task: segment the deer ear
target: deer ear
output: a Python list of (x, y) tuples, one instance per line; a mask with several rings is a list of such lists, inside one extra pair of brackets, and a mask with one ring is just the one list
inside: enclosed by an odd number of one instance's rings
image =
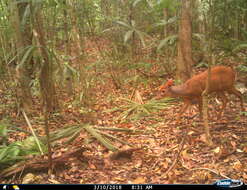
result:
[(159, 91), (161, 91), (170, 87), (173, 86), (174, 83), (172, 79), (169, 79), (167, 82), (159, 87)]

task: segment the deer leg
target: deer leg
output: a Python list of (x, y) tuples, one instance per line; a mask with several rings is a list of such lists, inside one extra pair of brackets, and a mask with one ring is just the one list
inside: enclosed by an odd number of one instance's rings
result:
[(177, 124), (180, 120), (181, 119), (181, 115), (186, 112), (186, 111), (191, 104), (190, 101), (184, 101), (184, 104), (180, 111), (178, 115), (178, 117), (176, 121)]
[(222, 101), (222, 107), (219, 112), (217, 116), (217, 119), (220, 119), (222, 116), (222, 114), (226, 107), (228, 100), (225, 94), (223, 93), (225, 92), (222, 92), (218, 93), (218, 95)]
[(230, 89), (227, 91), (231, 94), (233, 94), (239, 98), (241, 107), (241, 110), (244, 111), (243, 100), (243, 98), (241, 92), (239, 91), (234, 87)]

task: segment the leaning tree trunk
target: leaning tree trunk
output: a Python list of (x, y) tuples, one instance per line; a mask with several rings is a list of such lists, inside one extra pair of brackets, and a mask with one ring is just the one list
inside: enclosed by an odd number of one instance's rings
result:
[(177, 66), (177, 70), (176, 77), (184, 82), (185, 81), (191, 77), (191, 69), (194, 62), (192, 58), (192, 29), (191, 24), (190, 5), (190, 0), (184, 0), (182, 1), (181, 14), (181, 19), (179, 29), (179, 34), (178, 39), (179, 39), (178, 43), (178, 47)]

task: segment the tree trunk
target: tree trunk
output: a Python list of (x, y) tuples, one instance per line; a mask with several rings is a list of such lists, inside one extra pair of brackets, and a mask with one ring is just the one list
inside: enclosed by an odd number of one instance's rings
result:
[(32, 4), (31, 10), (33, 13), (34, 35), (40, 47), (40, 54), (42, 55), (43, 61), (40, 77), (40, 83), (41, 91), (43, 102), (43, 111), (45, 127), (45, 131), (46, 135), (48, 151), (48, 163), (49, 167), (48, 174), (51, 175), (52, 173), (53, 168), (52, 159), (52, 151), (50, 141), (49, 123), (50, 113), (54, 111), (58, 108), (58, 101), (56, 97), (55, 84), (54, 86), (53, 75), (53, 66), (49, 55), (48, 52), (45, 39), (45, 34), (43, 30), (43, 22), (41, 12), (42, 8), (42, 4), (40, 3), (35, 3), (35, 9)]
[(213, 46), (214, 46), (213, 42), (215, 37), (214, 32), (214, 28), (215, 11), (214, 6), (212, 2), (212, 0), (210, 0), (209, 4), (210, 12), (210, 19), (207, 29), (208, 27), (208, 32), (209, 30), (207, 37), (209, 40), (209, 50), (210, 57), (208, 65), (208, 74), (206, 84), (206, 88), (203, 92), (202, 94), (203, 104), (202, 111), (203, 109), (203, 119), (205, 132), (207, 144), (211, 146), (212, 145), (213, 145), (212, 139), (210, 134), (208, 116), (208, 93), (210, 88), (211, 72), (211, 65), (215, 65), (215, 58), (213, 54)]
[[(164, 8), (163, 11), (163, 16), (165, 21), (167, 22), (168, 20), (168, 8)], [(168, 26), (170, 25), (165, 25), (163, 31), (163, 38), (166, 38), (168, 35)]]
[(183, 0), (182, 2), (181, 19), (179, 29), (179, 33), (178, 40), (179, 38), (178, 47), (177, 66), (177, 70), (176, 77), (184, 82), (185, 81), (191, 77), (191, 69), (194, 62), (192, 58), (192, 33), (191, 24), (190, 5), (190, 0)]
[(34, 34), (40, 46), (40, 52), (42, 56), (43, 60), (43, 64), (41, 69), (40, 80), (41, 91), (43, 102), (43, 106), (48, 112), (52, 112), (58, 109), (58, 101), (56, 97), (55, 84), (54, 86), (53, 75), (53, 66), (51, 61), (47, 50), (46, 41), (44, 37), (45, 35), (43, 31), (43, 23), (41, 13), (41, 11), (37, 9), (34, 10), (38, 11), (35, 13), (34, 20)]
[[(70, 7), (70, 14), (72, 26), (73, 42), (75, 42), (76, 48), (76, 52), (77, 60), (79, 68), (79, 74), (80, 72), (79, 79), (80, 93), (83, 94), (82, 98), (80, 99), (83, 103), (86, 106), (90, 106), (92, 98), (92, 93), (91, 95), (90, 89), (87, 85), (87, 77), (88, 75), (85, 69), (85, 65), (83, 63), (85, 58), (84, 47), (84, 40), (82, 36), (79, 34), (81, 34), (78, 26), (78, 20), (76, 12), (75, 3), (71, 0), (67, 2), (68, 3)], [(93, 35), (94, 33), (92, 26), (91, 24), (90, 28)], [(86, 15), (88, 19), (88, 23), (89, 21), (89, 17), (90, 16)]]
[(14, 29), (15, 33), (15, 37), (17, 52), (17, 59), (16, 76), (18, 85), (17, 94), (21, 108), (28, 109), (31, 107), (32, 103), (32, 99), (30, 86), (31, 78), (30, 76), (32, 72), (30, 72), (30, 70), (32, 71), (32, 67), (29, 66), (33, 63), (32, 58), (20, 64), (23, 55), (23, 51), (25, 47), (31, 45), (32, 43), (32, 37), (29, 31), (30, 31), (30, 26), (28, 22), (27, 22), (25, 26), (21, 27), (21, 20), (27, 7), (28, 7), (29, 3), (21, 2), (15, 1), (17, 0), (12, 0), (10, 5), (11, 13), (11, 17), (12, 25)]
[(111, 2), (108, 1), (110, 0), (101, 0), (100, 7), (101, 5), (101, 11), (104, 17), (104, 21), (101, 24), (102, 30), (103, 30), (107, 29), (111, 27), (111, 22), (109, 18), (112, 18), (112, 13), (113, 9), (111, 7)]
[(63, 7), (64, 24), (63, 22), (64, 26), (65, 40), (66, 53), (67, 55), (71, 55), (71, 43), (69, 37), (68, 21), (67, 5), (67, 4), (66, 0), (63, 0), (64, 9)]

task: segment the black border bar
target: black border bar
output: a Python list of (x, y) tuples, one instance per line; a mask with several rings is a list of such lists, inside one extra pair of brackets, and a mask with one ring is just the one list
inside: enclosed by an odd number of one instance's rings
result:
[(181, 184), (176, 184), (172, 185), (170, 184), (166, 185), (152, 184), (80, 184), (82, 185), (76, 184), (0, 184), (0, 190), (41, 190), (52, 189), (57, 190), (55, 189), (61, 190), (65, 189), (78, 190), (84, 189), (93, 190), (158, 190), (165, 189), (172, 190), (193, 189), (197, 189), (201, 190), (206, 189), (213, 190), (218, 189), (232, 189), (236, 190), (240, 189), (247, 190), (247, 186), (243, 185), (239, 187), (220, 187), (216, 185), (212, 184), (213, 185), (203, 185), (201, 184), (197, 185), (187, 184), (189, 185)]

